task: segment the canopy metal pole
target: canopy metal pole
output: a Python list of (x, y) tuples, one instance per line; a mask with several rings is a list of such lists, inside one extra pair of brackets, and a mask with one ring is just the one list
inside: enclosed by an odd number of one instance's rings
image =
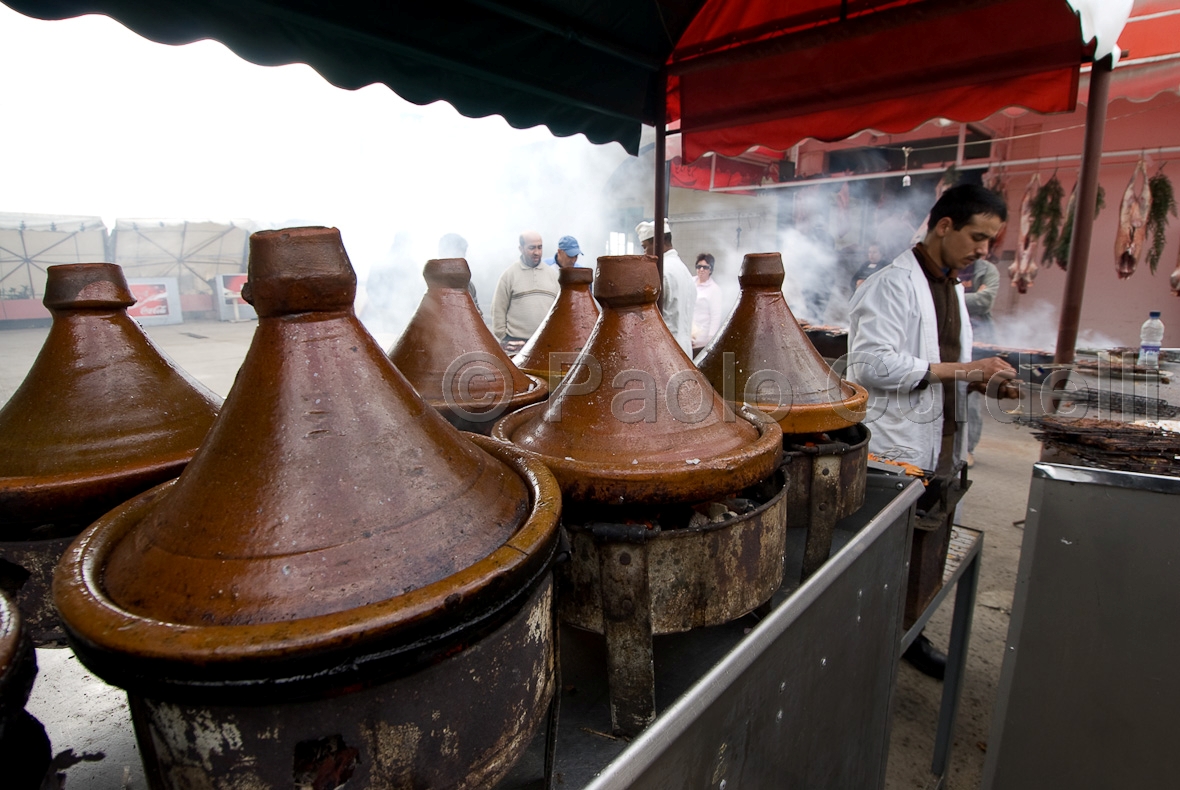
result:
[[(1069, 255), (1062, 309), (1054, 358), (1054, 364), (1070, 364), (1074, 359), (1089, 255), (1093, 230), (1099, 181), (1098, 177), (1104, 136), (1106, 111), (1113, 58), (1109, 55), (1093, 64), (1090, 81), (1082, 159), (1080, 166), (1075, 219)], [(1066, 377), (1062, 376), (1053, 382), (1054, 389), (1064, 388)]]
[(656, 127), (655, 150), (655, 189), (654, 212), (655, 232), (654, 241), (655, 255), (662, 261), (665, 246), (664, 237), (663, 219), (667, 216), (666, 195), (667, 195), (665, 162), (666, 152), (665, 124), (661, 120)]
[(657, 84), (659, 98), (655, 130), (655, 173), (654, 222), (655, 228), (654, 239), (654, 248), (661, 285), (663, 281), (663, 260), (665, 248), (664, 233), (664, 220), (667, 214), (666, 152), (666, 117), (667, 95), (667, 71), (662, 69), (658, 75)]

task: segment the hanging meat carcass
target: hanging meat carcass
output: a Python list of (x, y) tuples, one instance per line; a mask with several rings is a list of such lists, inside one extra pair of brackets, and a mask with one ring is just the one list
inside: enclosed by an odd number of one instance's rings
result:
[[(983, 179), (985, 187), (1000, 196), (1007, 206), (1007, 189), (1008, 179), (1002, 167), (994, 171), (989, 170)], [(993, 249), (999, 249), (1003, 242), (1007, 227), (1007, 223), (1004, 222), (993, 243)]]
[(1170, 286), (1172, 291), (1175, 295), (1180, 296), (1180, 254), (1178, 254), (1177, 261), (1177, 266), (1170, 276)]
[[(1146, 220), (1150, 211), (1151, 198), (1146, 171), (1146, 161), (1142, 156), (1137, 163), (1120, 205), (1119, 223), (1116, 234), (1115, 249), (1116, 268), (1119, 279), (1129, 278), (1135, 271), (1143, 245)], [(1136, 190), (1136, 181), (1139, 185)]]
[(1035, 172), (1029, 182), (1021, 202), (1020, 217), (1020, 233), (1016, 258), (1008, 270), (1012, 284), (1022, 294), (1027, 292), (1037, 274), (1038, 267), (1034, 259), (1034, 251), (1036, 240), (1032, 233), (1033, 218), (1032, 213), (1032, 203), (1040, 185), (1040, 174)]

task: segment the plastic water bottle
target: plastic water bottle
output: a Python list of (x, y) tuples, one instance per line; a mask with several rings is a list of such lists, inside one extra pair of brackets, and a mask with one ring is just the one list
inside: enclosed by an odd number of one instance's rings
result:
[(1138, 366), (1153, 369), (1158, 369), (1160, 348), (1164, 334), (1164, 326), (1160, 318), (1161, 313), (1153, 310), (1149, 315), (1149, 319), (1141, 326), (1141, 344), (1137, 362)]

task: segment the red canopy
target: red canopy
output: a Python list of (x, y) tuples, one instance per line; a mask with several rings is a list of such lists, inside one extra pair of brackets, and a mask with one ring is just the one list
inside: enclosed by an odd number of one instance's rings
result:
[(708, 0), (687, 28), (669, 59), (668, 120), (680, 120), (684, 160), (691, 161), (710, 151), (731, 156), (745, 152), (753, 142), (782, 151), (807, 136), (833, 142), (868, 128), (890, 133), (909, 131), (935, 115), (959, 121), (977, 120), (1012, 104), (1045, 113), (1073, 110), (1077, 94), (1079, 66), (1087, 54), (1076, 15), (1064, 0), (798, 0), (789, 4), (772, 0), (749, 0), (743, 3)]

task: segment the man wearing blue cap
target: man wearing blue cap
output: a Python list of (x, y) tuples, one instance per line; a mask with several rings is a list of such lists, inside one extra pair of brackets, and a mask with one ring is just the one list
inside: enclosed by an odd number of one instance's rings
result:
[(583, 254), (577, 240), (573, 236), (565, 235), (559, 240), (557, 251), (554, 256), (543, 260), (548, 265), (563, 268), (577, 267), (578, 258)]

